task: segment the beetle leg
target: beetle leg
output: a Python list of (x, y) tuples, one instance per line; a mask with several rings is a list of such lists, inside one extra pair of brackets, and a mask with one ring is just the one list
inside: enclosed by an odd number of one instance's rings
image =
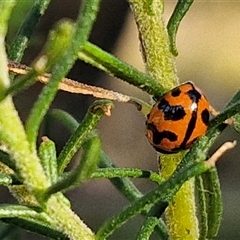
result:
[(215, 116), (219, 115), (220, 112), (215, 109), (210, 105), (209, 107), (209, 111), (212, 116), (217, 117)]

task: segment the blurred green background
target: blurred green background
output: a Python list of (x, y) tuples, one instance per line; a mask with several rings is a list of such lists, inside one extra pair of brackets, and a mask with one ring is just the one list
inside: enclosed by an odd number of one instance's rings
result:
[[(178, 74), (181, 82), (192, 80), (202, 89), (211, 103), (216, 109), (221, 110), (240, 85), (240, 1), (210, 1), (195, 1), (180, 26), (177, 37), (177, 46), (179, 53), (176, 61)], [(144, 135), (145, 119), (132, 105), (116, 103), (111, 117), (103, 119), (99, 126), (99, 132), (101, 136), (104, 150), (118, 166), (127, 167), (134, 167), (158, 171), (156, 153), (147, 141)], [(118, 0), (103, 0), (100, 13), (91, 36), (91, 41), (104, 49), (113, 53), (123, 60), (144, 71), (144, 67), (141, 56), (136, 26), (126, 1)], [(106, 179), (88, 182), (67, 194), (72, 200), (73, 208), (95, 232), (105, 219), (115, 214), (128, 203)], [(222, 225), (217, 240), (233, 240), (240, 239), (240, 156), (240, 148), (238, 144), (235, 149), (225, 155), (217, 164), (222, 188), (224, 210)], [(44, 16), (34, 32), (32, 40), (22, 62), (28, 64), (34, 59), (40, 51), (49, 30), (55, 22), (62, 18), (76, 19), (80, 2), (75, 0), (53, 0)], [(150, 96), (119, 80), (108, 77), (104, 74), (83, 63), (77, 62), (68, 76), (79, 81), (94, 84), (118, 91), (122, 93), (132, 95), (148, 101)], [(83, 117), (89, 105), (94, 99), (88, 96), (79, 96), (68, 93), (60, 92), (53, 104), (52, 108), (60, 108), (68, 111), (80, 121)], [(24, 121), (41, 88), (41, 84), (37, 84), (15, 97), (15, 102)], [(21, 20), (26, 16), (32, 1), (20, 0), (12, 16), (10, 31), (8, 37), (8, 42), (11, 42)], [(118, 231), (110, 239), (133, 239), (143, 218), (139, 217), (134, 219)], [(52, 128), (48, 134), (50, 138), (57, 141), (59, 151), (69, 136), (68, 132), (56, 123), (52, 121)], [(239, 140), (239, 136), (229, 126), (221, 136), (211, 151), (218, 147), (223, 141), (235, 139)], [(144, 193), (150, 190), (156, 186), (146, 180), (133, 180)], [(165, 12), (164, 16), (167, 21), (177, 1), (165, 1)], [(34, 234), (25, 232), (14, 239), (45, 239)], [(1, 202), (14, 201), (5, 188), (1, 188)], [(44, 135), (45, 130), (43, 125), (42, 131)], [(158, 239), (154, 235), (152, 239)]]

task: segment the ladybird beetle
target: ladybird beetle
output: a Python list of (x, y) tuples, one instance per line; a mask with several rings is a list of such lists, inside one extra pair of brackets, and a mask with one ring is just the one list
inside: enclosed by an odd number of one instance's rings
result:
[(210, 106), (208, 101), (199, 88), (198, 88), (191, 82), (186, 82), (173, 89), (165, 94), (156, 102), (151, 111), (147, 116), (146, 127), (146, 135), (149, 141), (158, 152), (167, 153), (175, 153), (181, 150), (188, 149), (195, 140), (206, 132), (210, 116)]

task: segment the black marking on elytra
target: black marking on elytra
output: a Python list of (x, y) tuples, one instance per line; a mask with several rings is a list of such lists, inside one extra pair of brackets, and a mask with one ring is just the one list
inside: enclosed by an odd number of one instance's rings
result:
[(197, 111), (193, 111), (192, 114), (192, 116), (188, 124), (184, 139), (183, 140), (183, 141), (180, 146), (181, 149), (184, 149), (186, 147), (186, 143), (187, 143), (191, 136), (193, 131), (194, 131), (196, 125), (197, 117)]
[(183, 118), (186, 114), (186, 113), (183, 106), (179, 105), (171, 106), (167, 100), (163, 99), (161, 99), (161, 100), (158, 104), (158, 109), (162, 111), (164, 115), (164, 120), (168, 120), (177, 121), (183, 119)]
[(204, 109), (201, 113), (201, 117), (203, 122), (207, 127), (209, 123), (210, 114), (208, 109)]
[(181, 93), (181, 91), (179, 87), (176, 88), (171, 91), (171, 95), (174, 97), (176, 97), (180, 95)]
[(161, 132), (158, 132), (158, 139), (162, 139), (161, 140), (165, 138), (166, 138), (170, 141), (172, 142), (176, 141), (178, 137), (177, 136), (176, 134), (170, 131), (165, 130)]
[(147, 124), (147, 129), (152, 131), (153, 135), (152, 133), (153, 138), (152, 141), (154, 145), (159, 145), (164, 138), (166, 138), (170, 141), (173, 142), (177, 140), (177, 135), (174, 133), (170, 131), (165, 131), (165, 130), (161, 132), (159, 132), (154, 124), (150, 123)]
[(201, 94), (195, 89), (192, 89), (188, 91), (187, 94), (192, 101), (192, 102), (197, 103), (198, 103), (201, 98)]

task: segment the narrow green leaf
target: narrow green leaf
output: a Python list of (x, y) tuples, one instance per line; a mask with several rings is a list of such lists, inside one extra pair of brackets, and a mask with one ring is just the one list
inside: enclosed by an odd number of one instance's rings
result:
[(150, 239), (150, 237), (152, 234), (155, 228), (158, 224), (159, 223), (159, 219), (155, 217), (147, 217), (143, 224), (142, 225), (142, 226), (139, 233), (138, 232), (137, 240)]
[(61, 58), (65, 51), (69, 46), (73, 39), (73, 35), (76, 29), (75, 30), (75, 25), (73, 21), (69, 19), (63, 19), (61, 20), (55, 24), (54, 28), (49, 32), (48, 38), (41, 52), (37, 58), (34, 62), (33, 66), (34, 70), (35, 70), (40, 73), (51, 72), (51, 71), (53, 67), (56, 63)]
[(212, 239), (216, 238), (221, 222), (222, 218), (223, 207), (222, 204), (222, 199), (220, 185), (218, 175), (216, 168), (213, 168), (208, 171), (202, 174), (203, 181), (205, 188), (205, 192), (204, 190), (206, 201), (207, 225), (207, 234), (206, 238), (208, 239)]
[(85, 143), (85, 150), (82, 157), (80, 162), (77, 167), (58, 181), (49, 188), (46, 193), (46, 198), (50, 197), (50, 195), (60, 191), (66, 191), (72, 189), (85, 181), (90, 178), (91, 174), (96, 170), (99, 159), (100, 154), (101, 144), (99, 137), (96, 135), (97, 136), (93, 137)]
[(91, 177), (92, 173), (96, 171), (99, 160), (100, 153), (101, 147), (101, 142), (99, 138), (99, 136), (95, 135), (97, 136), (93, 137), (86, 142), (84, 143), (85, 147), (80, 163), (78, 167), (74, 172), (73, 170), (73, 175), (75, 175), (76, 179), (76, 184), (78, 184), (78, 182), (82, 182), (87, 180)]
[(57, 165), (57, 161), (56, 152), (55, 143), (46, 137), (43, 137), (42, 140), (43, 140), (41, 144), (40, 145), (38, 153), (39, 156), (45, 173), (48, 179), (51, 183), (55, 183), (56, 182), (58, 178)]
[(143, 73), (139, 71), (135, 68), (126, 63), (125, 63), (112, 55), (104, 51), (98, 47), (88, 42), (86, 42), (83, 48), (78, 54), (79, 59), (80, 59), (109, 74), (110, 75), (117, 77), (143, 90), (156, 97), (160, 97), (166, 90), (156, 80), (152, 78), (147, 74)]
[(47, 116), (47, 121), (52, 119), (53, 118), (57, 120), (66, 127), (71, 134), (73, 134), (78, 127), (79, 125), (78, 121), (68, 113), (66, 111), (59, 109), (54, 109), (50, 110)]
[(5, 222), (10, 223), (31, 231), (39, 233), (48, 237), (50, 237), (56, 239), (69, 239), (62, 234), (63, 233), (58, 232), (56, 228), (52, 225), (53, 220), (43, 212), (38, 212), (32, 209), (25, 206), (18, 205), (2, 204), (4, 205), (0, 205), (0, 218)]
[(87, 114), (86, 115), (74, 133), (70, 138), (64, 147), (59, 156), (57, 162), (58, 160), (58, 173), (62, 173), (74, 155), (83, 143), (87, 138), (89, 134), (96, 126), (100, 120), (103, 116), (108, 114), (110, 110), (113, 106), (112, 102), (108, 100), (98, 100), (100, 101), (95, 101), (90, 107)]
[(162, 177), (157, 173), (155, 172), (137, 169), (131, 168), (116, 168), (110, 167), (112, 168), (105, 168), (99, 169), (91, 175), (91, 178), (117, 178), (115, 177), (122, 178), (126, 177), (131, 178), (147, 178), (155, 182), (160, 183), (163, 181)]
[[(16, 36), (10, 48), (9, 57), (12, 61), (17, 61), (18, 63), (21, 59), (25, 50), (28, 45), (29, 40), (32, 34), (32, 33), (41, 17), (45, 12), (51, 0), (36, 0), (38, 1), (34, 1), (34, 5), (27, 15), (18, 31)], [(13, 2), (12, 0), (8, 2)]]
[(169, 33), (170, 45), (170, 49), (173, 55), (177, 57), (178, 53), (176, 46), (176, 37), (177, 31), (181, 21), (187, 12), (194, 1), (195, 0), (178, 0), (178, 1), (174, 10), (171, 16), (167, 25), (168, 35)]
[(207, 236), (208, 227), (207, 210), (207, 203), (205, 193), (205, 187), (203, 183), (202, 175), (200, 175), (195, 177), (195, 183), (197, 190), (197, 191), (198, 196), (197, 197), (199, 205), (198, 205), (200, 221), (199, 222), (200, 224), (199, 229), (200, 227), (199, 236), (199, 240), (205, 240)]
[(234, 104), (240, 100), (240, 90), (238, 90), (233, 96), (228, 103), (227, 102), (226, 108), (229, 107), (230, 107)]

